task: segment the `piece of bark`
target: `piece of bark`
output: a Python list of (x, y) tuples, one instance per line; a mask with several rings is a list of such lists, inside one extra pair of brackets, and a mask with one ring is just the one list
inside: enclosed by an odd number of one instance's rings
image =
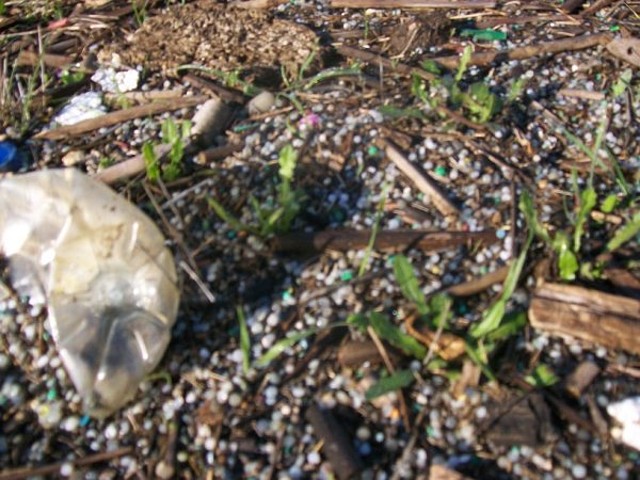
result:
[[(385, 230), (378, 232), (373, 243), (373, 249), (380, 251), (398, 252), (411, 248), (415, 248), (425, 251), (438, 251), (478, 242), (487, 245), (495, 243), (497, 239), (493, 228), (476, 232), (432, 232), (416, 230)], [(358, 230), (345, 228), (327, 230), (313, 233), (297, 232), (279, 236), (274, 238), (271, 245), (274, 252), (281, 253), (319, 253), (327, 250), (344, 251), (367, 248), (372, 235), (371, 230)]]
[[(377, 365), (382, 363), (383, 359), (379, 352), (378, 348), (372, 340), (349, 340), (341, 345), (337, 354), (337, 359), (340, 365), (344, 368), (359, 368), (364, 362), (369, 362), (373, 365)], [(393, 363), (397, 363), (400, 358), (394, 351), (387, 347), (387, 351)]]
[(585, 0), (567, 0), (562, 4), (562, 8), (565, 12), (570, 13), (574, 13), (578, 11), (582, 6), (585, 2)]
[(635, 354), (640, 354), (640, 301), (630, 298), (570, 285), (545, 283), (536, 289), (528, 311), (531, 324), (534, 328), (544, 330), (553, 334), (572, 337), (613, 349), (622, 349)]
[(231, 143), (221, 146), (212, 147), (202, 151), (197, 155), (196, 162), (200, 165), (208, 165), (215, 161), (223, 159), (230, 155), (243, 149), (244, 145), (240, 143)]
[(365, 467), (364, 466), (361, 459), (353, 447), (351, 439), (343, 427), (337, 420), (330, 411), (322, 408), (313, 402), (306, 412), (305, 417), (312, 426), (316, 437), (323, 442), (322, 451), (334, 469), (336, 476), (340, 479), (348, 479), (352, 478)]
[(607, 50), (614, 56), (636, 67), (640, 67), (640, 39), (634, 38), (620, 38), (609, 42), (606, 46)]
[(565, 390), (575, 398), (580, 398), (585, 389), (589, 386), (600, 372), (601, 370), (595, 362), (587, 361), (582, 361), (567, 377), (565, 383)]
[(206, 101), (209, 97), (197, 96), (183, 97), (134, 107), (113, 112), (94, 118), (82, 121), (74, 124), (40, 132), (33, 137), (35, 139), (60, 140), (81, 135), (101, 128), (116, 125), (137, 118), (145, 117), (161, 113), (195, 106)]
[[(593, 47), (599, 45), (606, 45), (613, 39), (612, 34), (608, 33), (596, 33), (598, 34), (585, 35), (535, 44), (499, 51), (481, 52), (472, 54), (468, 65), (477, 65), (488, 66), (495, 62), (501, 62), (513, 60), (521, 60), (545, 54), (553, 54), (568, 51), (580, 50)], [(460, 56), (454, 55), (455, 56), (437, 57), (430, 59), (450, 69), (456, 69), (460, 61)]]
[(451, 333), (442, 331), (438, 332), (430, 330), (426, 325), (415, 325), (418, 319), (418, 315), (410, 315), (405, 321), (405, 325), (407, 333), (426, 346), (436, 354), (448, 362), (456, 359), (465, 353), (466, 349), (465, 341), (460, 337)]
[(411, 8), (443, 8), (452, 9), (456, 8), (465, 9), (473, 9), (494, 8), (496, 4), (496, 0), (460, 0), (456, 1), (444, 0), (331, 0), (331, 8), (367, 8), (382, 9)]
[(63, 68), (69, 66), (74, 62), (74, 58), (65, 55), (49, 54), (41, 54), (32, 51), (22, 50), (19, 54), (16, 61), (16, 66), (32, 66), (34, 67), (40, 64), (40, 62), (49, 67), (56, 68)]
[(398, 168), (424, 195), (430, 199), (432, 203), (443, 216), (459, 216), (460, 210), (447, 197), (436, 183), (423, 173), (415, 166), (389, 141), (384, 141), (385, 154)]
[(464, 475), (443, 465), (434, 465), (436, 464), (430, 466), (428, 480), (473, 480), (472, 478)]

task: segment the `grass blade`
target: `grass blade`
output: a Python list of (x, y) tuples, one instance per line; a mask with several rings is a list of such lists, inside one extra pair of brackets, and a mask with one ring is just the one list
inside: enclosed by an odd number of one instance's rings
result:
[(403, 295), (410, 301), (415, 304), (420, 315), (426, 315), (429, 311), (424, 294), (420, 288), (419, 283), (411, 264), (405, 255), (398, 254), (393, 257), (392, 262), (395, 277)]
[(415, 377), (412, 371), (408, 370), (400, 370), (387, 377), (381, 379), (367, 390), (364, 397), (369, 401), (390, 392), (404, 388), (408, 386), (415, 381)]
[(245, 317), (244, 312), (241, 306), (237, 306), (236, 310), (239, 326), (239, 339), (240, 347), (242, 352), (243, 364), (242, 362), (243, 369), (243, 373), (246, 374), (250, 367), (250, 358), (251, 350), (249, 330), (248, 330)]
[(607, 243), (606, 250), (610, 252), (620, 247), (621, 245), (630, 240), (637, 235), (640, 231), (640, 212), (634, 215), (631, 221), (626, 224), (622, 227), (618, 229), (611, 240)]
[(278, 341), (256, 361), (256, 367), (266, 367), (274, 360), (289, 348), (293, 346), (302, 340), (312, 335), (317, 333), (317, 329), (314, 328), (295, 333)]

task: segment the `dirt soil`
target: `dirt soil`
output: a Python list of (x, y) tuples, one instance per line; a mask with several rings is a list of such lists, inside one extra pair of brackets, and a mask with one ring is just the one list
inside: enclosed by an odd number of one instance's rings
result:
[[(413, 2), (402, 0), (252, 0), (231, 5), (211, 1), (0, 1), (0, 48), (1, 176), (60, 167), (76, 168), (105, 182), (149, 215), (166, 237), (180, 273), (181, 304), (170, 344), (160, 364), (142, 383), (132, 400), (105, 418), (90, 418), (64, 369), (48, 328), (45, 304), (17, 295), (9, 279), (9, 261), (0, 250), (0, 478), (363, 478), (484, 479), (639, 478), (640, 450), (640, 392), (640, 77), (640, 1), (515, 1)], [(61, 125), (59, 114), (73, 97), (98, 91), (95, 116)], [(108, 68), (139, 74), (133, 90), (107, 93), (91, 76)]]

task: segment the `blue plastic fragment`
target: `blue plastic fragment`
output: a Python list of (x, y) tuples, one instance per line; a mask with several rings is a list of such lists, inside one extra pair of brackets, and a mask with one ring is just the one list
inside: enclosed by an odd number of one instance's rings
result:
[(8, 141), (0, 141), (0, 171), (5, 172), (16, 172), (25, 166), (24, 155), (18, 148), (14, 142)]

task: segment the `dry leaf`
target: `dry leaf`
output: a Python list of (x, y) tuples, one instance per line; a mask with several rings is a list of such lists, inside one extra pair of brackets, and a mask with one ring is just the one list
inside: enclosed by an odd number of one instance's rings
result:
[[(463, 339), (453, 334), (446, 332), (442, 332), (434, 346), (433, 351), (445, 360), (450, 361), (454, 360), (465, 353), (465, 343)], [(417, 316), (412, 314), (405, 321), (405, 325), (408, 333), (429, 348), (436, 338), (436, 333), (430, 330), (425, 326), (420, 326), (418, 331), (414, 326)]]

